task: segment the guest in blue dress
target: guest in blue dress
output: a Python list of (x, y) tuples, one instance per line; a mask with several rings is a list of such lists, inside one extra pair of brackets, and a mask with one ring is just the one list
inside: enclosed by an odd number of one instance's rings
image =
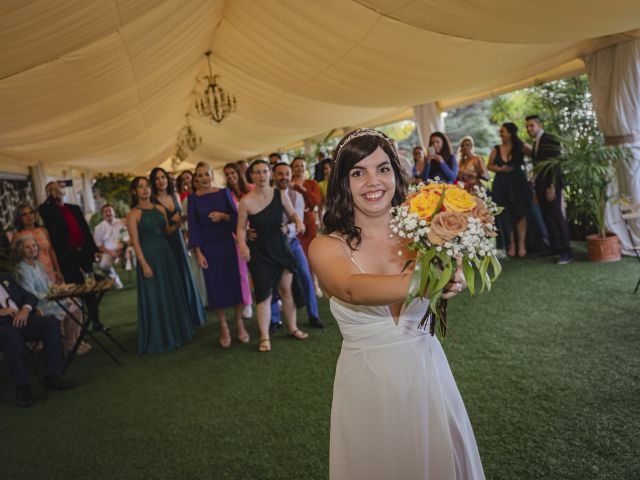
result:
[[(206, 315), (202, 299), (197, 289), (193, 273), (190, 266), (187, 252), (183, 237), (180, 231), (176, 230), (166, 237), (176, 261), (189, 308), (189, 317), (194, 326), (202, 326), (206, 321)], [(153, 202), (160, 204), (166, 209), (170, 224), (181, 222), (181, 205), (174, 191), (173, 181), (164, 169), (157, 167), (151, 171), (150, 178)]]
[[(66, 312), (70, 312), (76, 319), (80, 319), (81, 313), (76, 304), (69, 299), (63, 301), (66, 311), (57, 303), (47, 299), (49, 292), (49, 287), (51, 283), (44, 267), (39, 260), (40, 247), (33, 235), (24, 235), (17, 240), (15, 246), (15, 257), (20, 260), (15, 269), (16, 281), (27, 291), (35, 296), (38, 300), (36, 307), (45, 315), (52, 315), (62, 322), (64, 331), (64, 346), (67, 351), (71, 351), (74, 347), (80, 333), (80, 325)], [(92, 347), (83, 341), (78, 347), (77, 354), (81, 355), (87, 353)]]
[(146, 177), (136, 177), (131, 184), (131, 210), (127, 216), (126, 224), (137, 259), (137, 299), (139, 347), (139, 353), (170, 351), (190, 341), (193, 336), (193, 328), (184, 289), (181, 283), (175, 258), (166, 239), (166, 235), (174, 232), (179, 228), (177, 224), (169, 225), (165, 207), (151, 202), (151, 188)]
[(458, 171), (458, 165), (457, 160), (448, 137), (440, 132), (433, 132), (430, 137), (428, 151), (425, 160), (424, 167), (421, 172), (417, 172), (414, 166), (414, 177), (417, 177), (425, 181), (429, 179), (433, 180), (437, 178), (441, 181), (448, 183), (454, 183), (457, 177)]
[(210, 309), (215, 309), (220, 322), (221, 331), (220, 344), (223, 348), (230, 347), (231, 337), (224, 310), (229, 307), (233, 307), (235, 317), (237, 338), (242, 343), (249, 343), (249, 335), (245, 328), (242, 316), (243, 300), (237, 249), (234, 237), (237, 221), (237, 211), (229, 189), (219, 189), (213, 186), (213, 172), (207, 163), (201, 162), (196, 166), (195, 179), (197, 190), (189, 197), (188, 210), (189, 234), (189, 247), (195, 249), (198, 261), (203, 270)]

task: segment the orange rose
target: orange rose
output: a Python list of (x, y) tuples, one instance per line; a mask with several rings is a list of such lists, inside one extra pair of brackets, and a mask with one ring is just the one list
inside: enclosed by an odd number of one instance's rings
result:
[(433, 217), (427, 237), (432, 245), (441, 245), (452, 240), (466, 229), (468, 223), (465, 215), (461, 213), (448, 211), (446, 212), (440, 212)]
[(483, 200), (476, 198), (475, 200), (476, 204), (471, 213), (475, 217), (479, 219), (483, 224), (489, 223), (493, 223), (494, 219), (488, 210)]

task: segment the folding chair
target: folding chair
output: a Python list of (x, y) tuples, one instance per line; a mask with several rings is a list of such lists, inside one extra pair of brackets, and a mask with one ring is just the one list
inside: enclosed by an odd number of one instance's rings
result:
[[(633, 237), (631, 227), (631, 222), (635, 220), (640, 220), (640, 204), (621, 204), (620, 207), (622, 217), (625, 222), (626, 227), (628, 232), (630, 242), (638, 260), (640, 263), (640, 245), (636, 245), (633, 241)], [(634, 290), (634, 294), (637, 293), (640, 287), (640, 278), (636, 285)]]

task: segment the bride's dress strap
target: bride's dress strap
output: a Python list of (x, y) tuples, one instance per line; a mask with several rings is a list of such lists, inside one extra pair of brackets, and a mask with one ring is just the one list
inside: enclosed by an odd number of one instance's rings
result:
[(345, 244), (347, 252), (349, 258), (352, 262), (358, 269), (361, 273), (365, 273), (362, 269), (357, 263), (353, 257), (351, 248), (349, 247), (347, 242), (345, 239), (338, 235), (332, 233), (327, 236), (332, 237), (340, 240)]

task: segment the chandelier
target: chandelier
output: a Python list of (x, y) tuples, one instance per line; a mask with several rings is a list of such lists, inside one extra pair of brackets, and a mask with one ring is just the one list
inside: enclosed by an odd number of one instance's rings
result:
[(174, 156), (181, 161), (184, 161), (189, 156), (189, 152), (182, 144), (178, 144), (176, 151)]
[(178, 145), (183, 147), (183, 150), (187, 148), (192, 151), (195, 151), (200, 144), (202, 143), (202, 139), (195, 131), (191, 126), (189, 122), (189, 114), (186, 114), (186, 125), (180, 133), (178, 141)]
[(210, 118), (217, 123), (223, 122), (227, 115), (236, 111), (236, 99), (234, 94), (227, 93), (218, 83), (219, 76), (212, 74), (210, 59), (211, 51), (205, 53), (208, 62), (209, 74), (206, 78), (208, 85), (198, 100), (196, 98), (195, 106), (197, 111), (200, 116)]

